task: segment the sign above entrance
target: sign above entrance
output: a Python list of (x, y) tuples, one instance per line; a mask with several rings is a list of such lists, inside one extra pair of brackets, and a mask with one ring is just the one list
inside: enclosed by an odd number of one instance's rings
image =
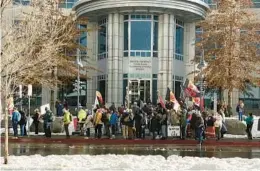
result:
[(129, 60), (129, 74), (144, 74), (149, 75), (147, 74), (151, 75), (152, 71), (152, 61), (151, 59), (143, 58), (134, 57), (130, 57)]

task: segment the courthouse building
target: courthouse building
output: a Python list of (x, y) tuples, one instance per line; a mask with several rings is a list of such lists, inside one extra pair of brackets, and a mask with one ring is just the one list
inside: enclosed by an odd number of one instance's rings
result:
[[(80, 27), (91, 29), (92, 31), (82, 34), (80, 40), (81, 45), (86, 46), (86, 52), (82, 52), (82, 57), (87, 56), (92, 65), (103, 71), (101, 72), (88, 72), (88, 76), (92, 79), (87, 81), (86, 90), (80, 95), (84, 95), (82, 104), (87, 103), (89, 107), (93, 104), (96, 90), (100, 91), (108, 105), (114, 102), (118, 105), (122, 104), (126, 96), (127, 92), (126, 87), (130, 87), (131, 93), (130, 98), (133, 102), (136, 98), (141, 98), (145, 103), (149, 100), (156, 104), (157, 99), (157, 89), (162, 97), (165, 97), (167, 87), (171, 88), (178, 98), (181, 92), (180, 86), (186, 78), (191, 78), (194, 76), (189, 74), (197, 68), (191, 61), (195, 55), (195, 48), (196, 34), (200, 34), (201, 30), (196, 27), (196, 23), (204, 18), (208, 9), (213, 8), (217, 8), (217, 0), (63, 0), (59, 6), (64, 12), (68, 12), (74, 11), (79, 18), (88, 18), (88, 24)], [(256, 109), (260, 109), (260, 91), (259, 87), (253, 87), (252, 90), (254, 97), (249, 97), (237, 92), (233, 93), (232, 102), (234, 106), (239, 98), (246, 100), (246, 106)], [(20, 17), (14, 13), (21, 5), (25, 6), (30, 4), (30, 0), (14, 0), (14, 9), (12, 13), (15, 19)], [(73, 87), (70, 91), (57, 93), (57, 97), (61, 99), (67, 96), (69, 99), (74, 97), (75, 101), (76, 92), (72, 92)], [(48, 89), (42, 88), (41, 104), (47, 104), (50, 98)], [(255, 6), (249, 10), (260, 14), (260, 0), (253, 0)]]

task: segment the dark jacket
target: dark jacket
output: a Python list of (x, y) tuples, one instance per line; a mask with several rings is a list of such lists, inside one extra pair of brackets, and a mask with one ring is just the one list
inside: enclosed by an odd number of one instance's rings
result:
[(21, 115), (21, 120), (19, 122), (20, 125), (25, 125), (27, 121), (27, 118), (24, 112), (23, 111), (19, 111), (19, 112)]
[(152, 132), (159, 130), (158, 129), (159, 122), (157, 121), (159, 121), (156, 116), (156, 115), (152, 117), (151, 122), (151, 129), (150, 127), (151, 131)]

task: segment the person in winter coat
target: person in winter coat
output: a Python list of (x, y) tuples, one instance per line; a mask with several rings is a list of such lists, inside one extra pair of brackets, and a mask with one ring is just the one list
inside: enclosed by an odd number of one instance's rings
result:
[(69, 131), (69, 129), (68, 129), (71, 122), (72, 122), (71, 117), (72, 119), (70, 112), (64, 108), (63, 111), (64, 114), (63, 119), (64, 127), (66, 135), (66, 138), (70, 138)]
[(167, 125), (168, 117), (168, 113), (166, 109), (162, 107), (160, 103), (158, 103), (157, 113), (162, 116), (160, 120), (161, 129), (162, 137), (161, 139), (163, 140), (167, 139)]
[(217, 140), (220, 140), (221, 136), (221, 132), (222, 124), (223, 120), (221, 115), (219, 113), (215, 113), (215, 117), (214, 115), (215, 120), (214, 125), (215, 129), (215, 133)]
[(51, 110), (46, 107), (45, 110), (46, 113), (42, 116), (43, 118), (44, 123), (43, 123), (45, 135), (47, 138), (51, 138), (51, 124), (53, 121), (53, 114)]
[(16, 107), (14, 107), (14, 110), (12, 114), (12, 124), (14, 133), (14, 137), (16, 137), (17, 139), (18, 135), (18, 130), (17, 126), (18, 128), (18, 123), (21, 119), (21, 115), (18, 111)]
[[(152, 140), (155, 140), (156, 138), (156, 133), (158, 130), (158, 126), (159, 122), (158, 124), (157, 114), (156, 113), (152, 113), (151, 124), (151, 128), (150, 129), (152, 130), (150, 130), (152, 134)], [(157, 136), (159, 136), (158, 134)]]
[(254, 117), (253, 117), (252, 113), (249, 113), (249, 116), (243, 120), (246, 122), (247, 126), (246, 130), (248, 137), (249, 141), (250, 140), (254, 139), (252, 137), (252, 129), (254, 121)]
[(95, 138), (96, 138), (100, 139), (102, 135), (102, 128), (103, 122), (101, 121), (102, 117), (102, 110), (100, 109), (98, 109), (96, 114), (95, 115), (94, 120), (95, 134)]
[(84, 134), (84, 130), (83, 129), (85, 121), (87, 115), (86, 112), (82, 107), (81, 105), (79, 108), (80, 110), (78, 112), (78, 117), (77, 115), (78, 119), (78, 122), (80, 126), (79, 130), (80, 128), (80, 135), (83, 136)]
[(33, 116), (33, 121), (35, 128), (35, 133), (37, 136), (38, 132), (38, 129), (40, 117), (40, 114), (39, 109), (35, 109), (34, 113), (35, 111), (35, 114)]
[(128, 126), (130, 119), (130, 118), (129, 114), (127, 110), (126, 109), (121, 117), (121, 121), (122, 127), (123, 137), (124, 139), (128, 139)]
[(19, 122), (20, 128), (20, 134), (21, 136), (25, 136), (26, 135), (25, 132), (25, 127), (27, 120), (27, 118), (24, 112), (23, 111), (19, 111), (20, 115), (21, 113), (21, 118)]
[(195, 124), (196, 130), (196, 137), (199, 142), (200, 146), (202, 144), (203, 140), (203, 133), (205, 129), (204, 124), (204, 120), (201, 114), (199, 113), (197, 113), (197, 117), (196, 117), (197, 119)]
[(116, 128), (117, 123), (118, 119), (117, 113), (115, 111), (113, 112), (112, 113), (110, 117), (110, 122), (109, 120), (112, 132), (112, 137), (110, 138), (114, 139), (115, 138)]
[(244, 104), (242, 100), (240, 100), (236, 108), (236, 112), (238, 113), (239, 121), (240, 121), (244, 120), (241, 118), (243, 118), (244, 108)]
[(182, 111), (181, 120), (180, 118), (181, 124), (181, 139), (185, 140), (186, 139), (187, 125), (187, 111), (188, 110), (184, 109)]
[(141, 135), (142, 131), (141, 126), (142, 114), (140, 108), (138, 107), (136, 102), (135, 102), (132, 110), (133, 112), (134, 118), (133, 118), (134, 120), (136, 132), (136, 137), (137, 139), (141, 139)]
[(87, 118), (85, 122), (86, 132), (86, 139), (90, 138), (90, 129), (93, 128), (93, 117), (90, 110), (87, 112)]

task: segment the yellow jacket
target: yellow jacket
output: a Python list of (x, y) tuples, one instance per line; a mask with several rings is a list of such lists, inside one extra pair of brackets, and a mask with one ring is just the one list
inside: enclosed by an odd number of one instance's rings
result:
[(82, 109), (78, 112), (78, 117), (80, 123), (83, 119), (86, 119), (86, 112)]
[(98, 112), (97, 112), (95, 116), (94, 123), (95, 125), (100, 124), (102, 124), (101, 117), (102, 119), (102, 113)]
[(70, 114), (71, 116), (70, 112), (66, 111), (64, 114), (63, 119), (64, 124), (70, 124), (71, 120), (70, 119)]

